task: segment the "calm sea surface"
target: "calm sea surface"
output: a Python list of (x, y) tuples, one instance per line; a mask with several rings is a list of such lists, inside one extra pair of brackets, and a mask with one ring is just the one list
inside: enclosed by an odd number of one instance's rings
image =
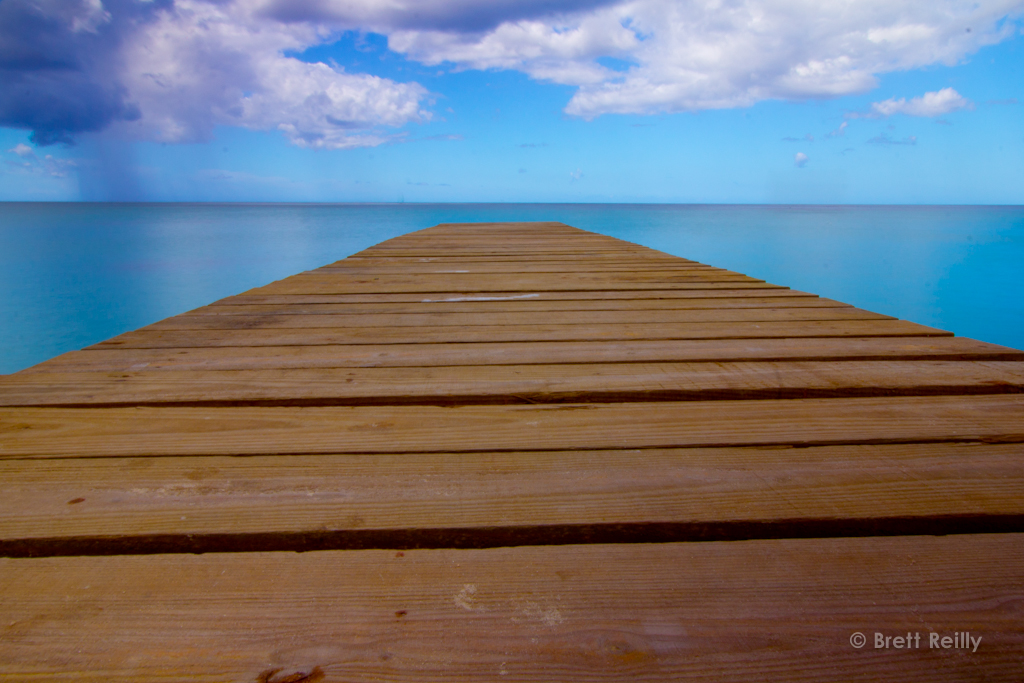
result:
[(468, 204), (462, 205), (58, 204), (0, 203), (0, 373), (10, 373), (57, 355), (275, 280), (332, 262), (391, 237), (444, 222), (556, 220), (869, 309), (987, 341), (1024, 349), (1024, 286), (1020, 275), (1024, 261), (1024, 207), (896, 207)]

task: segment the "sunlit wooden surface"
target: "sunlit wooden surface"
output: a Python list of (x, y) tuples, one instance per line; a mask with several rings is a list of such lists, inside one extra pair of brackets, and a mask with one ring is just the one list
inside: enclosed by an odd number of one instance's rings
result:
[[(1018, 681), (1024, 660), (1024, 353), (906, 322), (557, 223), (446, 224), (393, 239), (336, 263), (266, 285), (0, 379), (0, 681), (233, 681), (257, 683), (332, 681), (811, 681)], [(895, 648), (893, 638), (919, 634), (916, 646)]]

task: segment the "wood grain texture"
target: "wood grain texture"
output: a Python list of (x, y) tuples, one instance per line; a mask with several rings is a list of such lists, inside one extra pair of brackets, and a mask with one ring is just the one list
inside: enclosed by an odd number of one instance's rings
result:
[[(230, 370), (368, 367), (454, 367), (482, 365), (655, 362), (707, 362), (869, 360), (1001, 360), (1024, 361), (1024, 352), (967, 338), (939, 337), (820, 338), (725, 340), (641, 340), (614, 342), (558, 342), (355, 345), (175, 348), (143, 349), (103, 348), (67, 353), (11, 376), (11, 380), (35, 373), (159, 370)], [(6, 385), (0, 383), (0, 393)]]
[(531, 289), (553, 282), (556, 289), (579, 288), (559, 286), (567, 283), (577, 285), (596, 283), (613, 283), (617, 285), (627, 283), (668, 282), (765, 282), (735, 272), (705, 268), (680, 268), (672, 270), (617, 270), (597, 269), (567, 273), (561, 272), (522, 272), (512, 273), (474, 272), (470, 270), (441, 268), (423, 272), (409, 271), (391, 272), (387, 270), (369, 269), (354, 272), (347, 269), (335, 269), (329, 272), (311, 271), (289, 277), (288, 283), (298, 285), (344, 284), (351, 282), (369, 285), (371, 289), (381, 286), (393, 287), (404, 284), (412, 284), (418, 287), (421, 282), (432, 282), (471, 283), (475, 286), (497, 282), (528, 283)]
[[(198, 457), (0, 460), (0, 543), (20, 539), (122, 538), (161, 535), (238, 534), (314, 534), (343, 531), (406, 530), (427, 543), (435, 529), (476, 530), (484, 543), (491, 530), (503, 527), (633, 525), (638, 536), (650, 525), (691, 525), (675, 533), (771, 533), (846, 520), (873, 521), (879, 532), (891, 533), (912, 520), (938, 519), (954, 529), (959, 519), (1024, 516), (1024, 444), (934, 443), (793, 448), (718, 448), (300, 456)], [(251, 543), (272, 543), (274, 539), (250, 539)]]
[[(545, 547), (469, 550), (367, 551), (91, 558), (0, 559), (0, 585), (4, 592), (4, 638), (0, 639), (0, 679), (11, 681), (193, 681), (253, 683), (272, 671), (281, 676), (320, 672), (319, 681), (679, 681), (824, 681), (1015, 680), (1024, 665), (1024, 601), (1024, 537), (1017, 534), (994, 535)], [(947, 636), (966, 631), (981, 639), (976, 650), (927, 648), (929, 633)], [(874, 649), (875, 631), (891, 637), (920, 632), (924, 645), (917, 649)], [(872, 644), (859, 650), (849, 644), (852, 633), (865, 632)]]
[(760, 322), (838, 320), (896, 320), (891, 317), (851, 307), (793, 308), (758, 307), (717, 310), (574, 311), (567, 315), (564, 311), (449, 312), (388, 313), (353, 315), (326, 313), (314, 314), (288, 313), (218, 316), (184, 314), (144, 327), (139, 331), (225, 329), (293, 329), (367, 327), (511, 326), (536, 326), (564, 324), (568, 321), (574, 326), (609, 324), (626, 325), (647, 325), (669, 323), (690, 324), (732, 322)]
[(786, 362), (646, 363), (463, 366), (459, 367), (337, 368), (258, 370), (131, 371), (116, 373), (32, 373), (9, 378), (0, 391), (0, 406), (57, 405), (128, 405), (188, 403), (234, 404), (268, 402), (310, 405), (389, 405), (412, 404), (465, 405), (487, 403), (603, 403), (633, 401), (658, 401), (918, 395), (1024, 393), (1024, 361), (790, 361)]
[(753, 287), (745, 286), (688, 289), (612, 290), (522, 292), (507, 290), (483, 293), (473, 292), (380, 293), (370, 292), (319, 294), (290, 294), (274, 295), (240, 294), (216, 301), (216, 305), (258, 304), (361, 303), (414, 303), (489, 302), (500, 301), (514, 307), (521, 301), (636, 301), (752, 297), (802, 297), (815, 296), (806, 293), (775, 285)]
[(657, 448), (709, 446), (814, 445), (945, 441), (1024, 442), (1024, 395), (966, 396), (540, 405), (308, 407), (266, 407), (0, 408), (0, 459), (28, 457), (86, 457), (151, 455), (226, 455), (429, 452)]
[(312, 328), (298, 329), (164, 330), (142, 329), (120, 335), (89, 348), (175, 348), (230, 346), (303, 346), (349, 344), (467, 343), (472, 342), (638, 340), (643, 339), (712, 339), (887, 336), (894, 337), (921, 336), (951, 336), (948, 332), (900, 320), (884, 320), (715, 322), (709, 323), (652, 323), (641, 325), (602, 324), (492, 325), (458, 326)]
[(527, 261), (474, 260), (462, 259), (424, 261), (420, 259), (366, 259), (350, 258), (306, 272), (308, 276), (405, 274), (494, 273), (638, 273), (705, 274), (723, 274), (740, 275), (736, 272), (702, 264), (683, 262), (667, 257), (663, 259), (601, 259), (593, 259), (570, 261), (561, 260)]
[[(1024, 352), (974, 341), (557, 223), (446, 224), (390, 240), (339, 262), (244, 293), (0, 379), (0, 680), (302, 682), (380, 680), (1011, 681), (1024, 667)], [(967, 632), (982, 639), (977, 651), (928, 648), (928, 635)], [(891, 637), (920, 631), (923, 645), (913, 649), (874, 649), (874, 632)], [(856, 630), (870, 639), (862, 650), (849, 645)]]
[(670, 269), (688, 267), (724, 270), (709, 265), (659, 252), (645, 253), (630, 252), (622, 253), (604, 253), (579, 250), (556, 254), (545, 253), (535, 250), (525, 249), (520, 251), (497, 255), (463, 255), (451, 253), (426, 257), (408, 256), (362, 252), (307, 272), (321, 272), (343, 268), (362, 268), (374, 266), (408, 266), (413, 267), (456, 266), (510, 268), (524, 268), (520, 272), (532, 272), (534, 267), (541, 268), (563, 264), (568, 269), (551, 272), (563, 272), (588, 269), (595, 270), (607, 267), (613, 270), (635, 267), (652, 268), (666, 267)]
[(694, 291), (747, 289), (766, 290), (776, 287), (753, 278), (725, 277), (714, 279), (687, 278), (681, 277), (619, 279), (610, 277), (581, 279), (569, 276), (527, 277), (469, 275), (464, 277), (453, 275), (422, 275), (403, 278), (340, 277), (326, 278), (316, 281), (294, 281), (290, 279), (249, 290), (245, 294), (250, 296), (255, 295), (341, 294), (360, 293), (417, 293), (428, 294), (441, 292), (470, 293), (491, 293), (512, 291), (518, 293), (546, 292), (559, 290), (571, 292), (616, 290), (621, 291), (639, 291), (686, 290)]
[(737, 297), (619, 300), (555, 300), (525, 299), (481, 301), (370, 303), (329, 303), (227, 304), (218, 303), (190, 311), (191, 316), (213, 316), (265, 314), (308, 315), (330, 314), (359, 315), (372, 314), (376, 315), (413, 314), (531, 313), (570, 312), (574, 320), (577, 312), (626, 312), (669, 311), (698, 309), (823, 308), (851, 308), (846, 304), (813, 296), (759, 297)]

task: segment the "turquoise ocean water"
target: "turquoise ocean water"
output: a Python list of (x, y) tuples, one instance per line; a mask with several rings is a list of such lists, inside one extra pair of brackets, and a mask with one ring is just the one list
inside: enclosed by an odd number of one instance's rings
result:
[(1024, 255), (1024, 207), (977, 207), (469, 204), (414, 205), (117, 204), (0, 203), (0, 373), (10, 373), (63, 353), (269, 282), (334, 261), (386, 239), (443, 222), (556, 220), (873, 310), (994, 343), (1024, 348), (1024, 290), (1020, 276)]

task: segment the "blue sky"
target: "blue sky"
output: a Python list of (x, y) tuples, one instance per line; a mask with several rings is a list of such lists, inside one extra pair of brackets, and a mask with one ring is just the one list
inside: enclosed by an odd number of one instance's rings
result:
[(417, 0), (0, 0), (0, 200), (435, 202), (917, 203), (1024, 204), (1024, 0), (961, 0), (812, 2), (803, 0)]

